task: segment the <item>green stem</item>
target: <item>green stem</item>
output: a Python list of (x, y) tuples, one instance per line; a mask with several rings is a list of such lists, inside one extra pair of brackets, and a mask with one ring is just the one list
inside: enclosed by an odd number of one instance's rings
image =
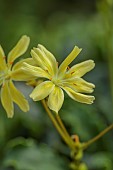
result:
[(65, 134), (65, 137), (66, 135), (68, 139), (73, 146), (74, 146), (74, 143), (72, 139), (66, 129), (59, 115), (57, 113), (56, 116), (57, 121)]
[(84, 150), (85, 149), (90, 145), (96, 141), (104, 135), (109, 131), (112, 129), (113, 129), (113, 124), (111, 124), (111, 125), (98, 134), (98, 135), (87, 142), (86, 141), (83, 145)]
[(68, 146), (72, 149), (74, 148), (72, 144), (70, 142), (65, 134), (62, 130), (61, 128), (54, 117), (52, 113), (49, 109), (45, 101), (46, 100), (43, 100), (41, 101), (47, 113), (55, 127), (61, 136), (62, 138)]

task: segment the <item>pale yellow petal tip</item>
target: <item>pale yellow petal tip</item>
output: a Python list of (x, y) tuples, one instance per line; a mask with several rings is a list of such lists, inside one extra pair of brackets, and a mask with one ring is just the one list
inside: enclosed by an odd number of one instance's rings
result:
[(95, 85), (92, 83), (90, 83), (92, 91), (93, 90), (94, 92)]
[(91, 88), (95, 88), (95, 86), (96, 85), (92, 84), (93, 87)]
[(32, 93), (28, 96), (33, 99), (33, 97)]
[(14, 112), (10, 112), (12, 113), (7, 113), (7, 117), (9, 118), (13, 118), (14, 114)]
[(33, 50), (32, 48), (30, 53), (32, 57), (32, 54), (34, 57), (34, 54), (37, 55), (36, 51), (39, 49), (35, 47), (33, 47)]
[(92, 97), (88, 104), (93, 104), (95, 100), (95, 97), (93, 95)]
[(58, 115), (59, 110), (51, 108), (48, 106), (50, 109), (51, 110), (57, 115)]
[(95, 63), (94, 60), (89, 60), (89, 63), (92, 64), (93, 67), (95, 67)]
[(36, 46), (39, 48), (45, 48), (43, 45), (39, 44)]
[(24, 35), (23, 34), (22, 39), (25, 39), (30, 40), (30, 37), (26, 35)]
[(37, 101), (32, 93), (28, 96), (34, 101)]
[(36, 50), (37, 49), (39, 48), (33, 47), (32, 51)]
[(31, 49), (30, 53), (32, 57), (33, 57), (33, 56), (35, 52), (34, 53), (34, 49), (35, 48)]
[(30, 109), (29, 104), (27, 105), (26, 106), (23, 111), (26, 112), (28, 112)]
[(58, 111), (54, 111), (57, 116), (59, 113)]
[(83, 49), (78, 47), (79, 46), (74, 46), (74, 49), (77, 50), (81, 51)]
[(30, 107), (28, 102), (25, 98), (24, 103), (24, 107), (20, 107), (20, 109), (24, 112), (28, 112), (30, 109)]
[[(27, 43), (26, 46), (27, 48), (29, 45), (30, 41), (30, 37), (26, 35), (23, 35), (21, 38), (21, 40)], [(26, 48), (26, 50), (27, 50), (27, 49)]]

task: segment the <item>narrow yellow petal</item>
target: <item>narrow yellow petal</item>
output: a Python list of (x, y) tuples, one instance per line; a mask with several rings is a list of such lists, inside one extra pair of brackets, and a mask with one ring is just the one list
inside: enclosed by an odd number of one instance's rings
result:
[(36, 77), (29, 74), (25, 72), (23, 71), (25, 70), (19, 69), (17, 70), (12, 72), (11, 75), (12, 80), (17, 81), (28, 81), (33, 79), (36, 78)]
[(53, 89), (55, 85), (50, 81), (46, 81), (40, 84), (36, 87), (35, 88), (31, 94), (30, 93), (30, 97), (35, 101), (38, 101), (43, 99), (47, 97), (51, 92)]
[(8, 57), (8, 63), (9, 67), (11, 63), (12, 64), (14, 61), (16, 59), (26, 52), (27, 49), (30, 41), (30, 38), (27, 36), (25, 35), (21, 37), (21, 38), (13, 49), (9, 52)]
[(94, 96), (86, 95), (79, 93), (76, 92), (70, 88), (66, 87), (62, 87), (71, 98), (76, 101), (81, 103), (92, 104), (95, 99), (95, 97)]
[(71, 67), (67, 73), (66, 77), (71, 77), (69, 78), (74, 77), (81, 77), (87, 73), (88, 72), (92, 70), (95, 66), (95, 64), (93, 60), (88, 60), (83, 62), (82, 62), (73, 66), (74, 67)]
[(7, 113), (8, 118), (12, 118), (14, 114), (14, 108), (12, 99), (9, 88), (8, 83), (9, 82), (5, 82), (2, 88), (1, 89), (1, 101), (3, 106)]
[(56, 61), (54, 66), (53, 62), (48, 58), (48, 57), (44, 51), (45, 50), (41, 50), (40, 48), (33, 48), (33, 51), (32, 49), (31, 54), (33, 58), (37, 63), (40, 67), (48, 71), (48, 72), (52, 77), (55, 73), (54, 70), (56, 69), (57, 63)]
[(64, 99), (64, 94), (62, 89), (56, 86), (55, 86), (51, 93), (50, 94), (48, 100), (48, 106), (49, 108), (57, 113), (59, 113), (57, 112), (61, 109)]
[(24, 62), (31, 65), (36, 65), (33, 59), (31, 58), (25, 58), (27, 59), (23, 59), (19, 61), (15, 64), (14, 65), (12, 69), (12, 71), (20, 69), (24, 66), (23, 65)]
[(22, 111), (27, 112), (29, 110), (29, 106), (28, 102), (25, 98), (23, 94), (16, 88), (12, 82), (11, 80), (9, 83), (9, 86), (12, 99), (20, 108)]
[(30, 80), (34, 78), (33, 76), (27, 73), (25, 73), (25, 71), (21, 68), (23, 67), (23, 63), (25, 62), (32, 65), (35, 65), (34, 60), (32, 58), (29, 58), (21, 60), (14, 65), (12, 69), (11, 77), (13, 80), (20, 81), (26, 81)]
[(3, 50), (0, 44), (0, 70), (5, 70), (7, 68), (5, 59), (5, 55)]
[(76, 46), (75, 46), (73, 50), (72, 51), (62, 63), (59, 68), (59, 76), (63, 75), (65, 72), (68, 66), (77, 56), (81, 51), (83, 49), (81, 49)]
[(42, 50), (45, 54), (48, 59), (52, 69), (53, 69), (54, 74), (57, 72), (58, 68), (57, 62), (56, 59), (53, 54), (49, 51), (42, 45), (38, 44), (38, 48)]
[(2, 46), (0, 44), (0, 57), (5, 57), (5, 56)]
[(76, 92), (91, 93), (95, 90), (92, 88), (95, 88), (95, 85), (84, 80), (84, 79), (77, 77), (76, 77), (72, 79), (67, 79), (62, 82), (64, 85), (65, 86), (69, 87), (75, 91)]
[(41, 67), (41, 68), (46, 70), (47, 68), (44, 63), (43, 61), (37, 54), (34, 50), (31, 50), (31, 55), (33, 59), (36, 64), (37, 65)]
[(35, 66), (30, 65), (26, 63), (24, 63), (22, 69), (25, 73), (34, 77), (43, 77), (49, 79), (51, 79), (51, 76), (47, 73), (49, 72), (44, 71), (42, 68)]

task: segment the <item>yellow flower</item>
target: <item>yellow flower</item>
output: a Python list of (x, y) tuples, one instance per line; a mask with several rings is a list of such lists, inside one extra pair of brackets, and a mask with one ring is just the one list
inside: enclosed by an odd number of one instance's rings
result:
[(25, 112), (29, 110), (29, 105), (27, 101), (23, 95), (14, 85), (12, 81), (12, 80), (17, 81), (25, 81), (30, 79), (30, 76), (26, 75), (20, 68), (21, 68), (23, 62), (26, 62), (32, 64), (32, 59), (28, 58), (20, 61), (15, 64), (13, 64), (15, 60), (23, 54), (24, 54), (28, 47), (30, 41), (29, 37), (25, 36), (22, 36), (18, 43), (16, 45), (9, 53), (7, 59), (7, 64), (6, 62), (6, 58), (3, 50), (1, 46), (0, 47), (0, 77), (1, 95), (1, 101), (3, 106), (7, 113), (7, 115), (9, 118), (13, 117), (14, 113), (14, 107), (13, 102), (14, 102)]
[(58, 113), (58, 112), (62, 106), (64, 99), (64, 94), (63, 90), (74, 100), (79, 102), (88, 104), (92, 104), (94, 99), (95, 99), (94, 96), (87, 95), (81, 93), (91, 93), (93, 92), (94, 84), (88, 82), (82, 79), (81, 77), (88, 72), (93, 69), (95, 65), (93, 60), (88, 60), (81, 63), (75, 65), (69, 69), (69, 65), (77, 56), (80, 53), (81, 49), (79, 49), (76, 45), (72, 51), (62, 63), (59, 67), (57, 62), (55, 58), (44, 46), (38, 44), (38, 48), (33, 48), (33, 50), (31, 50), (31, 54), (33, 59), (37, 65), (38, 66), (33, 66), (29, 64), (25, 63), (24, 62), (23, 70), (28, 74), (34, 76), (38, 78), (44, 78), (44, 80), (41, 84), (37, 85), (33, 91), (30, 96), (34, 101), (38, 101), (43, 99), (47, 97), (48, 95), (48, 107), (52, 110)]

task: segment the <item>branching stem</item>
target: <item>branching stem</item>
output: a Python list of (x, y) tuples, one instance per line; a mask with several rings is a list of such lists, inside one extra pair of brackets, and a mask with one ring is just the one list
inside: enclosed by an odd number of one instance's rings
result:
[(85, 149), (90, 145), (99, 139), (109, 131), (112, 129), (113, 129), (113, 124), (110, 125), (110, 126), (105, 129), (96, 136), (90, 140), (86, 142), (83, 144), (83, 148)]

